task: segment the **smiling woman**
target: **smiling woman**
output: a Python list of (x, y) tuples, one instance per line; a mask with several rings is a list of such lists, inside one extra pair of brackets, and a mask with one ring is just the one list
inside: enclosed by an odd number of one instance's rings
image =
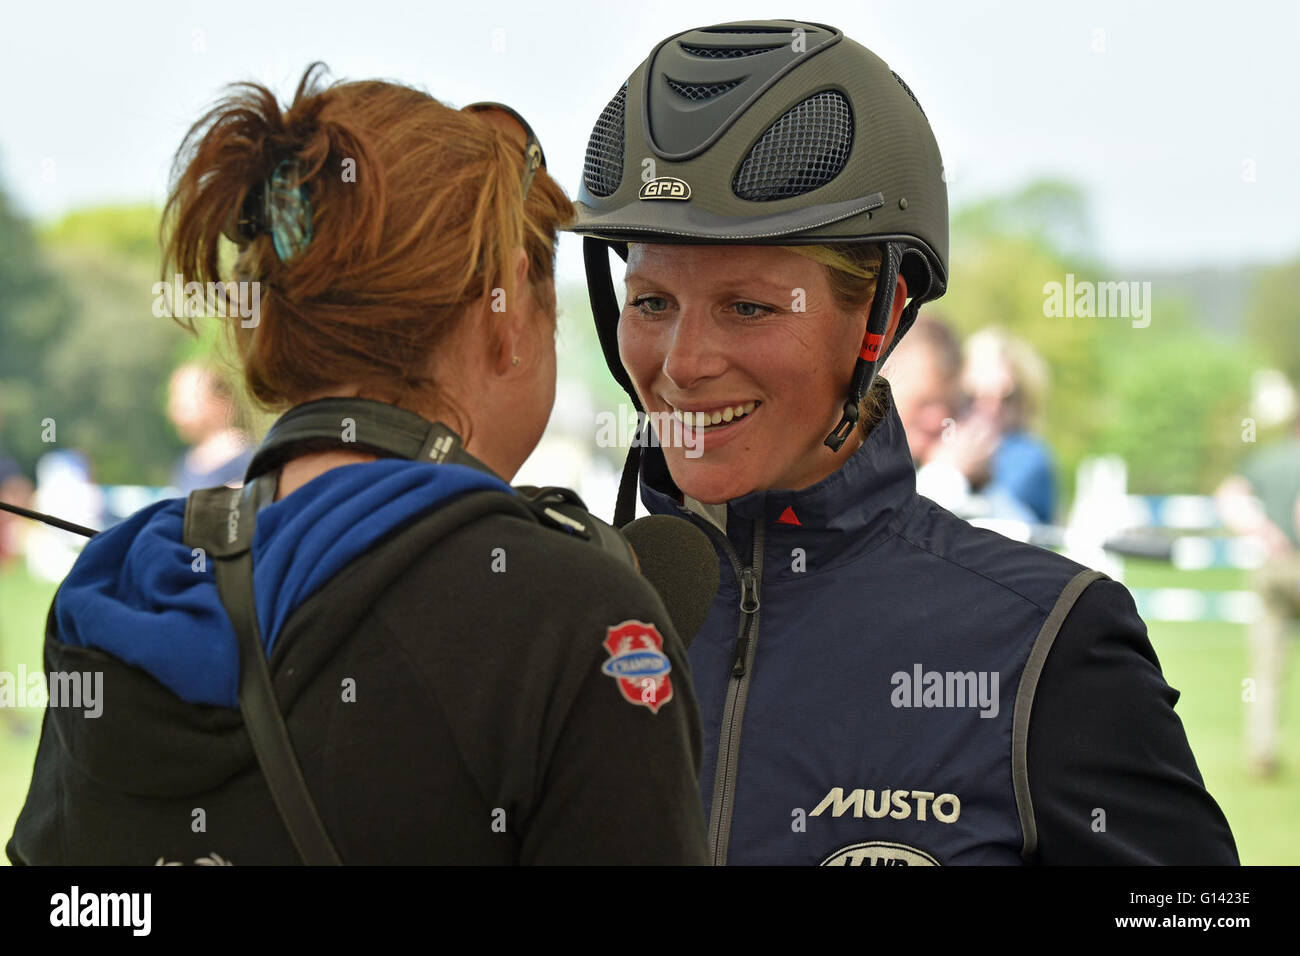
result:
[[(656, 422), (671, 413), (703, 446), (694, 458), (669, 441), (630, 455), (616, 521), (629, 519), (636, 485), (649, 512), (688, 520), (709, 534), (724, 566), (732, 568), (689, 652), (706, 734), (701, 794), (715, 864), (1234, 863), (1232, 832), (1201, 779), (1141, 619), (1124, 587), (1063, 557), (976, 529), (916, 493), (912, 461), (888, 384), (875, 370), (913, 323), (920, 304), (944, 294), (948, 271), (948, 215), (942, 161), (926, 116), (905, 83), (880, 59), (830, 26), (786, 21), (754, 21), (708, 27), (666, 39), (627, 80), (593, 130), (577, 206), (597, 326), (613, 375)], [(638, 190), (640, 157), (654, 155), (657, 175), (689, 186), (677, 200)], [(607, 246), (626, 259), (627, 301), (621, 313), (613, 296)]]
[[(619, 352), (642, 405), (654, 421), (669, 412), (691, 430), (685, 442), (662, 441), (670, 469), (681, 490), (706, 504), (725, 502), (759, 488), (805, 489), (840, 468), (843, 454), (855, 452), (879, 417), (880, 406), (865, 396), (866, 411), (840, 454), (825, 446), (824, 437), (835, 427), (863, 342), (875, 286), (874, 276), (855, 276), (818, 263), (834, 257), (793, 248), (753, 246), (694, 246), (632, 243), (629, 249), (626, 277), (627, 302), (618, 325)], [(906, 281), (900, 275), (883, 349), (892, 343), (907, 294)], [(698, 441), (703, 454), (685, 454)], [(878, 399), (880, 387), (867, 394)]]

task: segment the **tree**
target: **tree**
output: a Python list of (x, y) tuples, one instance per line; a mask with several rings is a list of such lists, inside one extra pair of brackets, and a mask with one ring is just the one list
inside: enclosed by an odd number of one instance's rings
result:
[(27, 222), (12, 209), (6, 192), (0, 187), (0, 344), (0, 453), (13, 457), (30, 476), (37, 458), (50, 448), (41, 441), (43, 419), (56, 415), (62, 410), (52, 404), (43, 386), (42, 370), (44, 357), (57, 342), (66, 336), (75, 319), (75, 300), (45, 258)]
[[(1052, 379), (1043, 432), (1057, 456), (1063, 493), (1068, 498), (1079, 461), (1086, 455), (1115, 452), (1127, 459), (1132, 490), (1148, 493), (1205, 492), (1235, 464), (1245, 448), (1240, 437), (1242, 417), (1248, 414), (1248, 377), (1257, 360), (1249, 344), (1209, 332), (1194, 321), (1195, 303), (1175, 295), (1163, 282), (1151, 283), (1150, 326), (1138, 327), (1127, 317), (1065, 317), (1046, 314), (1044, 287), (1050, 282), (1094, 283), (1112, 281), (1141, 282), (1144, 276), (1103, 267), (1094, 254), (1086, 198), (1078, 186), (1047, 180), (967, 206), (954, 214), (949, 293), (931, 311), (947, 318), (964, 334), (991, 325), (1002, 326), (1035, 346), (1050, 366)], [(1277, 271), (1261, 296), (1257, 324), (1271, 354), (1300, 355), (1300, 266)]]
[(1273, 365), (1283, 371), (1293, 383), (1300, 387), (1300, 259), (1264, 269), (1246, 318), (1247, 331)]
[[(99, 482), (166, 484), (172, 462), (183, 447), (165, 417), (166, 386), (171, 371), (191, 342), (172, 321), (153, 315), (153, 285), (159, 273), (158, 210), (148, 206), (104, 208), (73, 213), (35, 237), (27, 225), (10, 212), (0, 196), (0, 337), (0, 394), (6, 421), (0, 433), (0, 448), (13, 455), (30, 474), (38, 457), (54, 448), (75, 448), (88, 454)], [(54, 421), (55, 444), (41, 441), (48, 419)]]

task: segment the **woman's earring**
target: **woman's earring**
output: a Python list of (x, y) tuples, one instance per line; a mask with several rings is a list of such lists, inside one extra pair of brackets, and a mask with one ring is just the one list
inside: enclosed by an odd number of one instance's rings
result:
[(518, 355), (514, 355), (512, 361), (512, 365), (518, 366), (520, 362), (520, 358)]

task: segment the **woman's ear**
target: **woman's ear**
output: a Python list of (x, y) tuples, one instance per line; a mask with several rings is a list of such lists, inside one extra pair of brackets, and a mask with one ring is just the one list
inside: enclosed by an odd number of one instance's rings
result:
[(513, 301), (504, 302), (504, 290), (494, 290), (489, 298), (488, 311), (490, 341), (494, 343), (491, 357), (493, 370), (500, 376), (524, 361), (529, 340), (527, 333), (532, 311), (529, 307), (530, 293), (528, 282), (528, 256), (523, 248), (518, 248), (515, 260), (513, 280)]
[(889, 324), (883, 339), (880, 354), (884, 354), (888, 352), (897, 331), (902, 312), (905, 307), (908, 293), (906, 281), (900, 271), (897, 280)]

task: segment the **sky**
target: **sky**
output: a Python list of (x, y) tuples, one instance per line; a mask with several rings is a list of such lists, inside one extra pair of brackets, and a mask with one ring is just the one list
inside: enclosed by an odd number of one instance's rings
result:
[[(83, 206), (165, 199), (170, 160), (185, 131), (233, 80), (258, 79), (288, 99), (307, 63), (323, 59), (337, 78), (390, 78), (420, 87), (455, 106), (485, 98), (507, 102), (526, 116), (544, 145), (550, 172), (574, 196), (591, 127), (607, 100), (660, 39), (684, 29), (742, 19), (791, 17), (834, 25), (884, 59), (911, 87), (932, 123), (944, 160), (954, 207), (1047, 176), (1068, 178), (1087, 189), (1101, 258), (1128, 267), (1178, 268), (1280, 261), (1300, 255), (1300, 3), (1245, 0), (1228, 5), (1202, 2), (805, 2), (790, 10), (764, 2), (551, 3), (490, 0), (460, 4), (322, 0), (308, 4), (227, 0), (221, 4), (124, 0), (116, 4), (7, 3), (0, 40), (0, 181), (20, 211), (44, 223)], [(569, 236), (559, 252), (561, 279), (581, 279), (581, 244)]]

